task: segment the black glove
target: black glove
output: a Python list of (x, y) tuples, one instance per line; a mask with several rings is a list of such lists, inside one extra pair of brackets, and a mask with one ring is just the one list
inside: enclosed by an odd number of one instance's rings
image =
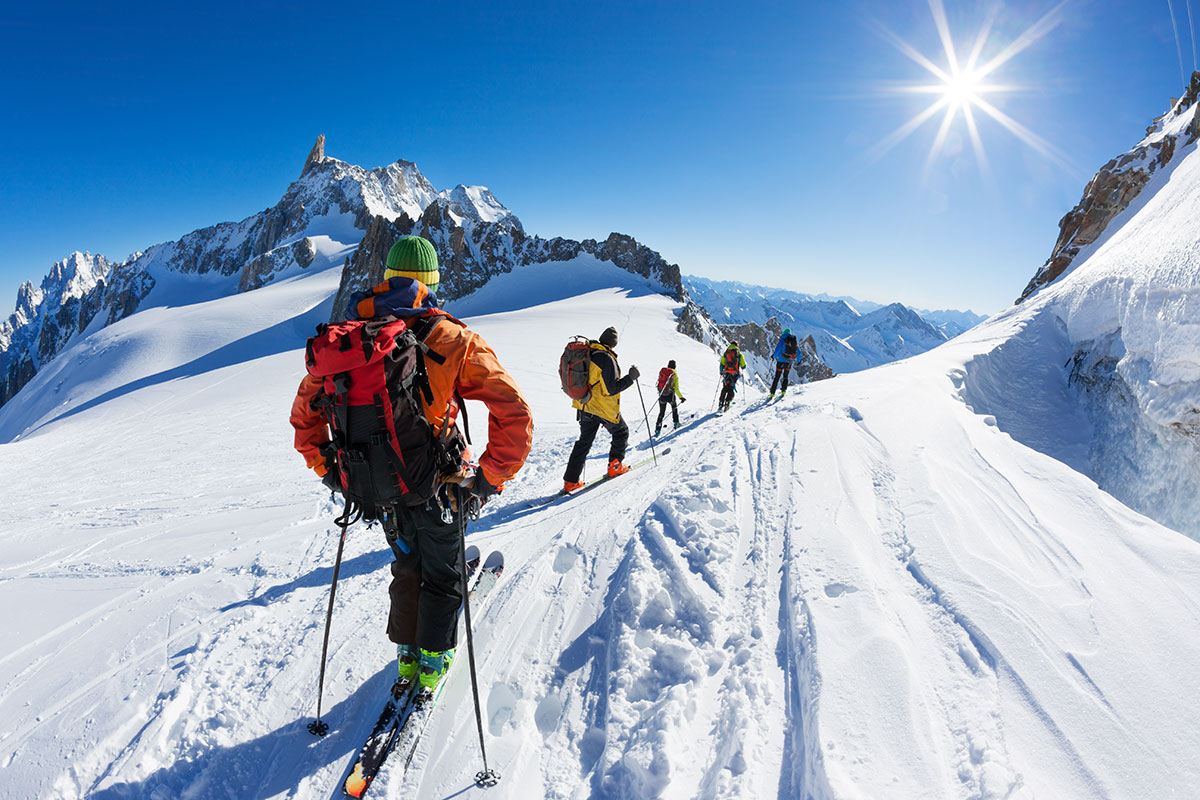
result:
[(636, 365), (630, 367), (628, 374), (635, 382), (640, 376), (640, 372)]
[(343, 489), (341, 481), (340, 471), (337, 460), (336, 451), (332, 446), (327, 446), (321, 448), (322, 454), (325, 458), (326, 471), (322, 477), (322, 484), (333, 492), (337, 493), (341, 493)]
[(462, 488), (471, 494), (471, 495), (480, 499), (482, 503), (492, 496), (502, 491), (502, 487), (497, 487), (493, 486), (488, 482), (481, 469), (476, 468), (473, 476), (462, 483)]
[(456, 481), (450, 480), (446, 482), (458, 483), (460, 495), (468, 519), (478, 519), (482, 507), (490, 497), (502, 491), (502, 487), (496, 487), (490, 484), (480, 469), (476, 467), (472, 473), (464, 476), (462, 472), (458, 473), (460, 480)]
[(686, 397), (681, 397), (679, 402), (681, 404), (685, 402), (686, 402)]

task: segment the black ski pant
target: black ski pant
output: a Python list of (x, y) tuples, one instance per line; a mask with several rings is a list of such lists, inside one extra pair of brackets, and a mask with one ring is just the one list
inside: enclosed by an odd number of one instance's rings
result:
[(423, 506), (412, 508), (396, 506), (398, 533), (410, 551), (404, 553), (391, 534), (384, 532), (396, 558), (391, 565), (392, 579), (389, 589), (391, 603), (387, 629), (389, 639), (397, 644), (414, 645), (430, 651), (443, 651), (455, 647), (458, 615), (463, 598), (461, 584), (462, 565), (459, 521), (444, 522), (439, 502), (435, 499)]
[(615, 423), (589, 413), (581, 411), (577, 414), (580, 425), (580, 437), (575, 444), (569, 459), (564, 478), (565, 482), (575, 483), (579, 482), (585, 462), (599, 428), (602, 427), (611, 434), (612, 438), (609, 454), (609, 460), (624, 461), (629, 433), (628, 426), (622, 418)]
[(678, 426), (680, 422), (679, 417), (677, 399), (676, 394), (672, 393), (668, 395), (660, 395), (658, 399), (659, 407), (659, 411), (656, 424), (656, 429), (661, 429), (662, 424), (668, 404), (671, 406), (674, 425)]
[(782, 377), (782, 391), (786, 392), (788, 386), (792, 363), (785, 361), (778, 361), (776, 367), (776, 369), (770, 392), (773, 396), (776, 390), (776, 387)]
[(718, 409), (725, 410), (733, 400), (735, 393), (738, 374), (727, 374), (723, 376), (723, 382), (718, 404)]

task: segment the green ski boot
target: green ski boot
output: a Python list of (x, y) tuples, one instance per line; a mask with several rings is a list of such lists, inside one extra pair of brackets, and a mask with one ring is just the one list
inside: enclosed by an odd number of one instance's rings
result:
[(420, 652), (419, 679), (421, 687), (433, 691), (444, 676), (452, 664), (454, 656), (454, 650), (440, 651), (429, 651), (422, 648)]
[(399, 677), (402, 681), (406, 681), (411, 684), (415, 681), (418, 671), (420, 660), (420, 652), (415, 646), (402, 644), (397, 646), (397, 658)]

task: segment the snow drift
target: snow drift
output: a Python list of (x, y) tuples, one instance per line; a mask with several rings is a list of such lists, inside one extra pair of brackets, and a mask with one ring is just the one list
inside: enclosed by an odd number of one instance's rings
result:
[[(1200, 130), (1196, 115), (1200, 73), (1196, 73), (1191, 90), (1152, 126), (1146, 138), (1125, 156), (1113, 161), (1128, 173), (1137, 173), (1140, 190), (1087, 245), (1079, 248), (1067, 268), (996, 323), (1019, 326), (1028, 332), (980, 357), (967, 371), (967, 398), (980, 412), (993, 414), (1017, 439), (1056, 455), (1070, 449), (1067, 460), (1129, 506), (1194, 537), (1200, 536), (1200, 157), (1197, 153)], [(975, 375), (1022, 381), (1030, 371), (1047, 374), (1040, 386), (1084, 410), (1084, 415), (1045, 414), (1045, 404), (1060, 405), (1042, 390), (1020, 399), (1012, 390), (999, 402), (975, 385)], [(1020, 343), (1038, 337), (1045, 346), (1034, 353)], [(1048, 435), (1061, 441), (1048, 448), (1041, 439)], [(1063, 220), (1065, 230), (1074, 224), (1070, 215)]]

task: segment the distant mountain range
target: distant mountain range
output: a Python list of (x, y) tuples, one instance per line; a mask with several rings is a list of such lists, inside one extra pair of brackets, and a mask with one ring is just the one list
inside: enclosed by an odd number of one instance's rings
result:
[(688, 275), (682, 280), (690, 298), (704, 309), (717, 324), (726, 327), (754, 324), (769, 329), (775, 328), (768, 322), (774, 319), (780, 329), (789, 328), (802, 338), (812, 335), (819, 358), (837, 373), (857, 371), (928, 351), (982, 321), (984, 317), (969, 311), (919, 311), (899, 303), (883, 304), (824, 294), (815, 295), (730, 281), (719, 281)]
[(351, 293), (382, 281), (384, 257), (397, 236), (417, 233), (433, 242), (439, 253), (442, 277), (439, 294), (445, 301), (461, 298), (484, 286), (492, 277), (532, 263), (568, 262), (585, 253), (656, 282), (664, 293), (684, 303), (678, 329), (717, 350), (738, 333), (747, 342), (755, 371), (765, 371), (778, 330), (770, 320), (814, 339), (805, 349), (804, 380), (863, 369), (926, 351), (982, 319), (971, 312), (919, 312), (899, 304), (887, 305), (695, 278), (683, 281), (679, 268), (627, 235), (612, 233), (605, 240), (528, 236), (518, 218), (485, 187), (461, 185), (439, 192), (412, 162), (402, 160), (370, 170), (326, 156), (324, 137), (319, 136), (300, 173), (277, 204), (239, 222), (223, 222), (147, 248), (117, 262), (98, 254), (77, 251), (53, 266), (38, 287), (28, 281), (20, 287), (14, 312), (0, 323), (0, 406), (7, 402), (76, 337), (85, 336), (141, 310), (161, 306), (190, 304), (252, 290), (294, 275), (343, 264), (341, 284), (333, 305), (333, 317), (344, 315)]

